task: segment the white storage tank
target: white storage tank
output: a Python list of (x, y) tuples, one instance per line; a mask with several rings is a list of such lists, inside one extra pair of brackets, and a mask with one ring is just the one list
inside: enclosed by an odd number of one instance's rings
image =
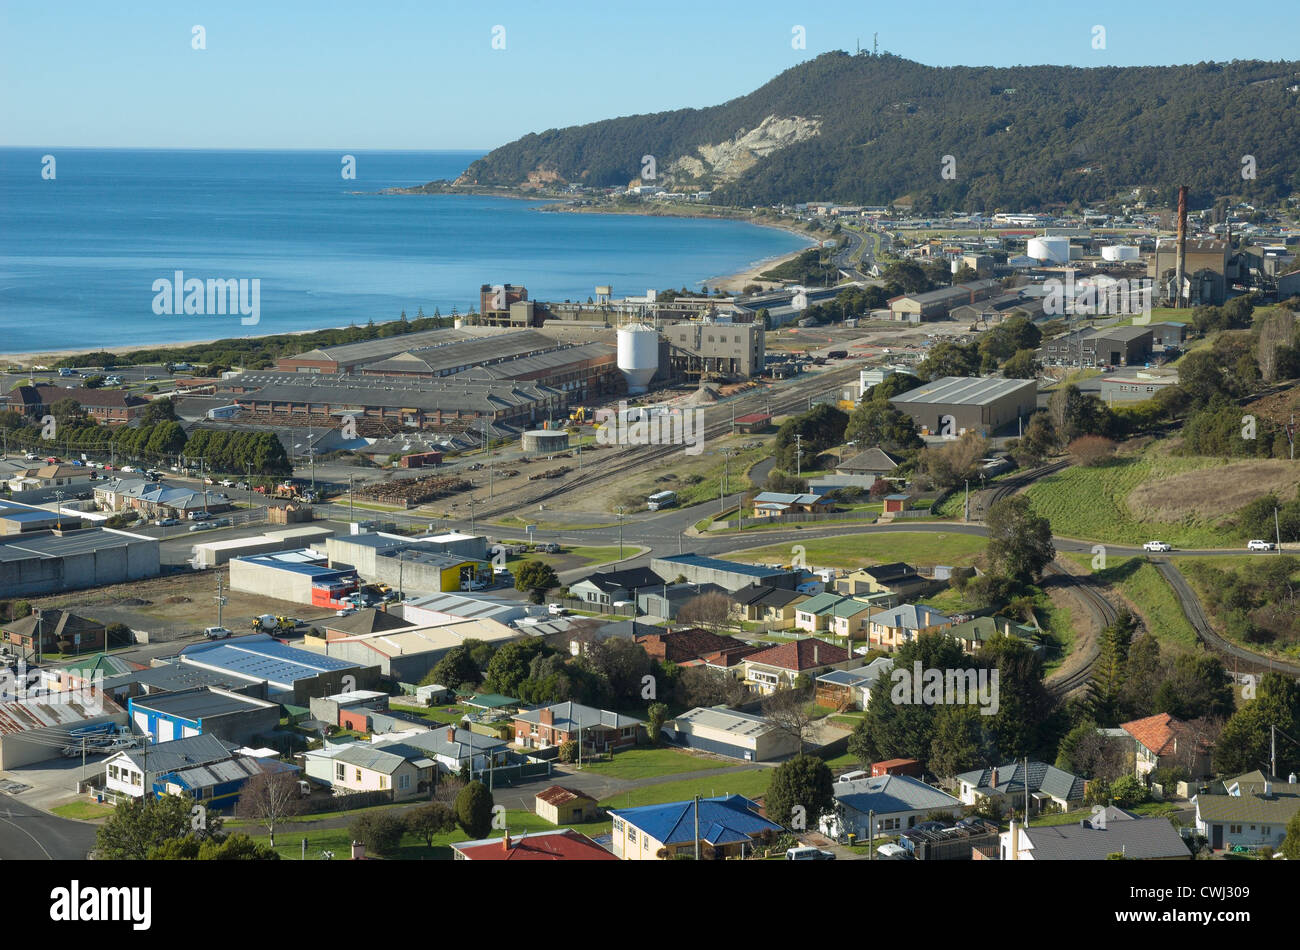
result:
[(617, 366), (625, 378), (629, 394), (644, 393), (658, 368), (659, 344), (659, 334), (654, 328), (644, 324), (635, 323), (622, 326), (617, 333)]
[(1060, 264), (1068, 262), (1070, 253), (1069, 239), (1065, 237), (1050, 236), (1031, 238), (1028, 242), (1027, 255), (1041, 263), (1049, 263)]
[(1101, 248), (1101, 255), (1103, 260), (1110, 262), (1132, 261), (1138, 259), (1139, 253), (1138, 248), (1130, 245), (1112, 245)]

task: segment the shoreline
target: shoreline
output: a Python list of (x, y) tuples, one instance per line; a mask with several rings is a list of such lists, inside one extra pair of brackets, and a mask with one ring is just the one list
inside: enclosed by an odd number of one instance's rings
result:
[[(685, 217), (708, 220), (736, 221), (756, 226), (781, 230), (810, 242), (802, 249), (758, 261), (730, 274), (701, 279), (699, 283), (713, 290), (719, 289), (738, 295), (745, 285), (757, 283), (768, 289), (782, 286), (782, 282), (759, 279), (759, 274), (796, 257), (819, 243), (810, 234), (785, 224), (750, 220), (727, 214), (658, 212), (646, 210), (585, 208), (569, 208), (559, 204), (562, 199), (531, 198), (521, 195), (498, 195), (543, 203), (534, 211), (552, 213), (612, 214), (651, 217)], [(223, 340), (302, 335), (332, 329), (345, 329), (355, 323), (336, 326), (325, 326), (232, 337), (177, 341), (146, 342), (106, 346), (82, 346), (19, 352), (0, 352), (0, 359), (7, 364), (20, 364), (48, 363), (78, 354), (92, 352), (105, 352), (118, 355), (138, 350), (152, 350), (169, 351), (214, 344)], [(421, 193), (408, 193), (400, 196), (419, 197)]]

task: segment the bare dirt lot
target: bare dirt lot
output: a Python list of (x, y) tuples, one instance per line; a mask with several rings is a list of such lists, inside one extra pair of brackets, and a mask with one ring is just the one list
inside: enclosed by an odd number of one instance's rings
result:
[[(217, 625), (217, 576), (228, 586), (228, 572), (224, 567), (195, 574), (181, 574), (32, 600), (34, 606), (67, 608), (104, 623), (122, 622), (133, 629), (165, 636), (198, 633), (205, 627)], [(253, 617), (268, 614), (297, 617), (309, 622), (333, 615), (318, 608), (230, 590), (225, 586), (226, 603), (223, 608), (222, 624), (236, 633), (247, 632)]]

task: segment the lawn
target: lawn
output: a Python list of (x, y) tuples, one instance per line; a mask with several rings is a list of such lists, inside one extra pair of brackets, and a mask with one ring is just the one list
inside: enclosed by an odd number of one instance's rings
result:
[(649, 785), (622, 792), (601, 801), (601, 805), (607, 808), (625, 808), (679, 801), (690, 799), (696, 795), (711, 797), (729, 794), (739, 794), (751, 799), (766, 793), (771, 769), (756, 766), (753, 770), (728, 773), (716, 776)]
[(81, 800), (77, 800), (52, 808), (52, 813), (64, 818), (83, 821), (92, 821), (108, 817), (114, 810), (114, 806)]
[[(969, 566), (983, 550), (987, 539), (976, 535), (941, 532), (882, 532), (871, 534), (859, 534), (810, 539), (801, 545), (805, 548), (804, 559), (810, 565), (851, 569), (895, 561), (924, 565)], [(724, 555), (725, 559), (755, 563), (789, 563), (793, 555), (791, 545), (785, 544), (749, 549), (742, 552)]]
[[(556, 570), (570, 570), (614, 561), (620, 558), (620, 547), (616, 544), (607, 546), (584, 546), (562, 547), (556, 555), (537, 552), (507, 557), (507, 565), (513, 567), (526, 561), (537, 560), (549, 565)], [(623, 546), (623, 558), (636, 556), (645, 549), (627, 540)]]
[(1215, 520), (1189, 517), (1177, 522), (1144, 519), (1130, 511), (1127, 502), (1129, 494), (1145, 483), (1224, 464), (1221, 460), (1202, 457), (1178, 457), (1148, 452), (1118, 457), (1111, 464), (1095, 467), (1073, 466), (1039, 480), (1025, 490), (1037, 514), (1049, 518), (1055, 535), (1115, 544), (1138, 545), (1155, 538), (1182, 547), (1212, 547), (1224, 544), (1223, 532)]
[(726, 767), (736, 763), (689, 753), (678, 749), (666, 748), (634, 747), (616, 753), (609, 760), (583, 765), (583, 771), (618, 779), (635, 780), (664, 775), (693, 772)]
[(465, 714), (465, 710), (459, 707), (442, 705), (427, 707), (411, 706), (393, 703), (392, 709), (420, 717), (432, 721), (445, 724), (460, 724)]
[[(1148, 630), (1155, 635), (1163, 652), (1184, 653), (1197, 649), (1198, 641), (1195, 631), (1178, 602), (1172, 589), (1155, 567), (1144, 557), (1113, 558), (1106, 559), (1106, 570), (1095, 572), (1095, 576), (1104, 583), (1116, 586), (1141, 614)], [(1070, 558), (1085, 568), (1091, 568), (1092, 554), (1064, 553), (1060, 556)]]

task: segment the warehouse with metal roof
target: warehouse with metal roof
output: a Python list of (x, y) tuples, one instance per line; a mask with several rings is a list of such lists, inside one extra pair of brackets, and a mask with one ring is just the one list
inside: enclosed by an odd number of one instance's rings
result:
[(983, 435), (994, 435), (1005, 429), (1013, 430), (1017, 420), (1027, 420), (1037, 406), (1037, 380), (1008, 379), (1000, 377), (948, 377), (936, 379), (897, 396), (889, 401), (896, 409), (910, 416), (924, 435), (956, 437), (967, 431), (975, 431)]
[(358, 688), (373, 688), (379, 680), (379, 668), (322, 655), (287, 645), (265, 634), (254, 634), (222, 641), (198, 643), (183, 648), (179, 655), (180, 662), (205, 669), (227, 673), (246, 681), (267, 681), (268, 699), (305, 706), (310, 699)]

